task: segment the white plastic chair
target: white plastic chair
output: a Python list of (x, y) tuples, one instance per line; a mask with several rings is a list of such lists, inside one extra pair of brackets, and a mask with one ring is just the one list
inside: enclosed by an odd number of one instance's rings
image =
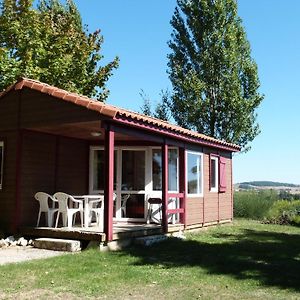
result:
[[(95, 214), (97, 227), (99, 228), (100, 232), (103, 232), (103, 228), (104, 212), (104, 198), (100, 200), (93, 200), (89, 202), (89, 210), (91, 215), (90, 216), (90, 220), (92, 219), (92, 215), (93, 213)], [(113, 201), (115, 201), (117, 196), (116, 193), (113, 193)], [(103, 195), (102, 197), (104, 197)]]
[(103, 227), (104, 209), (104, 200), (95, 200), (89, 202), (89, 209), (91, 216), (91, 220), (92, 218), (93, 213), (95, 214), (97, 227), (99, 228), (100, 232), (103, 232)]
[(125, 218), (126, 216), (126, 207), (127, 201), (130, 197), (130, 194), (124, 194), (126, 195), (122, 195), (121, 198), (121, 213), (122, 213)]
[(58, 211), (58, 209), (57, 208), (49, 207), (49, 198), (51, 201), (55, 201), (57, 202), (52, 196), (44, 192), (37, 192), (34, 197), (35, 197), (36, 200), (39, 201), (39, 211), (38, 216), (37, 223), (36, 227), (40, 226), (39, 225), (41, 214), (42, 212), (45, 213), (46, 223), (48, 227), (52, 227), (53, 225), (53, 219), (54, 213)]
[[(80, 212), (81, 227), (83, 227), (83, 201), (75, 199), (70, 195), (62, 192), (58, 192), (53, 195), (53, 196), (58, 202), (58, 211), (56, 219), (55, 228), (57, 228), (59, 217), (61, 213), (63, 221), (63, 226), (70, 228), (72, 228), (75, 218), (74, 219), (76, 212)], [(73, 205), (75, 204), (79, 206), (77, 208), (69, 207), (68, 202), (69, 200)]]

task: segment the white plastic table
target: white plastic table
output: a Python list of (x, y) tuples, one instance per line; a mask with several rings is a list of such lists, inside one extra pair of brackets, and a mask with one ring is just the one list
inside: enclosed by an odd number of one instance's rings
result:
[[(99, 203), (104, 201), (104, 195), (75, 195), (74, 198), (79, 200), (83, 200), (84, 206), (84, 227), (87, 228), (89, 227), (90, 215), (90, 203)], [(103, 206), (103, 202), (101, 205)]]

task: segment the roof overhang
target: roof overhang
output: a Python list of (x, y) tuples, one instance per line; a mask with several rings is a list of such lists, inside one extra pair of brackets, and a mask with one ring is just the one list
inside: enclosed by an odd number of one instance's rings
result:
[(216, 139), (194, 131), (189, 130), (162, 120), (110, 105), (75, 93), (71, 93), (62, 89), (43, 83), (39, 81), (25, 78), (22, 78), (1, 93), (0, 94), (0, 99), (9, 92), (15, 90), (21, 90), (25, 88), (37, 91), (43, 94), (49, 95), (59, 100), (72, 103), (82, 107), (99, 113), (103, 117), (115, 124), (126, 127), (138, 129), (151, 133), (187, 143), (191, 143), (220, 149), (232, 152), (237, 152), (241, 150), (240, 146)]

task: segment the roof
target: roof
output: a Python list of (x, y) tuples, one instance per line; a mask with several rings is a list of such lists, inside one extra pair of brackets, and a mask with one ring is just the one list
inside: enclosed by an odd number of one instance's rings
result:
[(9, 92), (13, 90), (19, 90), (24, 88), (28, 88), (51, 96), (63, 101), (70, 102), (86, 108), (90, 110), (95, 111), (112, 119), (115, 121), (120, 121), (126, 119), (136, 123), (141, 123), (151, 127), (155, 127), (160, 130), (161, 133), (168, 132), (175, 134), (177, 138), (191, 138), (195, 142), (201, 144), (209, 144), (209, 145), (235, 152), (240, 150), (240, 146), (216, 139), (200, 133), (183, 128), (165, 121), (128, 110), (108, 104), (74, 93), (46, 84), (36, 80), (25, 78), (20, 78), (17, 82), (0, 93), (0, 99)]

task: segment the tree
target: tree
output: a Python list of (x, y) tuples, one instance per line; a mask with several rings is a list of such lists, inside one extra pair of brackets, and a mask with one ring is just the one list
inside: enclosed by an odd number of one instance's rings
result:
[(251, 50), (241, 20), (237, 14), (237, 5), (236, 0), (177, 0), (177, 6), (171, 21), (173, 30), (169, 44), (171, 52), (168, 56), (168, 72), (173, 88), (171, 99), (171, 110), (173, 118), (180, 126), (200, 132), (222, 140), (238, 144), (245, 150), (250, 149), (249, 144), (260, 132), (256, 119), (256, 109), (264, 97), (257, 91), (260, 85), (257, 72), (257, 65), (251, 57)]
[(143, 105), (141, 107), (141, 113), (150, 116), (166, 121), (169, 121), (170, 117), (169, 102), (169, 92), (167, 91), (161, 90), (160, 97), (161, 97), (161, 101), (157, 102), (153, 113), (152, 110), (151, 101), (149, 97), (145, 93), (142, 89), (140, 95), (143, 101)]
[(33, 78), (64, 89), (91, 97), (96, 97), (103, 102), (109, 93), (105, 85), (112, 73), (118, 66), (118, 56), (111, 62), (104, 66), (100, 66), (100, 62), (103, 57), (100, 52), (103, 38), (99, 30), (89, 34), (87, 26), (83, 26), (80, 14), (72, 0), (67, 0), (65, 5), (61, 4), (59, 0), (40, 0), (36, 9), (33, 8), (33, 0), (1, 0), (0, 5), (0, 91), (22, 76)]
[(153, 116), (157, 118), (165, 121), (169, 121), (170, 119), (169, 100), (169, 92), (167, 91), (162, 90), (160, 94), (161, 99), (160, 102), (158, 102), (155, 108)]
[(140, 95), (143, 101), (143, 105), (141, 107), (141, 113), (145, 115), (152, 116), (153, 116), (152, 111), (151, 105), (151, 101), (149, 97), (145, 94), (144, 90), (141, 90)]

